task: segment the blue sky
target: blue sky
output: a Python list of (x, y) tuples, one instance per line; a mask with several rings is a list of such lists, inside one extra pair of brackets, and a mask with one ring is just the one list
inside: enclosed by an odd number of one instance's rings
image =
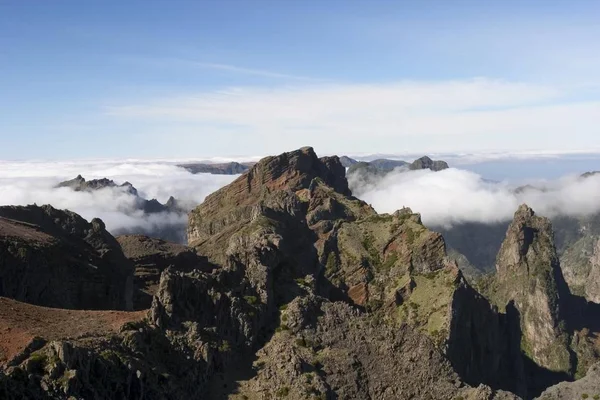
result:
[(259, 1), (246, 0), (202, 1), (61, 1), (0, 0), (0, 159), (116, 157), (207, 157), (221, 155), (267, 155), (310, 144), (322, 153), (496, 151), (600, 149), (600, 1), (388, 1), (319, 0)]

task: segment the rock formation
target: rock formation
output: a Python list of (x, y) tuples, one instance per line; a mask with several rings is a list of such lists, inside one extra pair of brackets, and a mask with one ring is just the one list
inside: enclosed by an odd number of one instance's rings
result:
[(231, 162), (227, 163), (195, 163), (181, 164), (177, 166), (185, 169), (193, 174), (204, 173), (216, 174), (235, 175), (240, 174), (248, 170), (254, 163), (244, 163)]
[(560, 383), (548, 389), (541, 394), (538, 399), (541, 400), (555, 400), (578, 399), (600, 399), (600, 364), (596, 364), (590, 368), (585, 377), (575, 382), (566, 382)]
[(106, 230), (102, 221), (96, 218), (89, 223), (75, 213), (55, 209), (50, 206), (11, 207), (0, 207), (0, 295), (29, 303), (52, 307), (75, 309), (107, 309), (124, 310), (132, 308), (132, 265), (124, 256), (118, 243)]
[(76, 178), (59, 183), (56, 187), (66, 187), (71, 189), (75, 191), (93, 191), (102, 189), (107, 188), (118, 188), (123, 190), (126, 192), (135, 196), (138, 196), (138, 192), (132, 184), (128, 182), (118, 185), (112, 180), (106, 178), (98, 179), (87, 181), (79, 174)]
[(76, 178), (59, 183), (56, 188), (69, 188), (77, 192), (84, 191), (91, 192), (104, 189), (109, 189), (118, 190), (128, 194), (135, 198), (137, 209), (142, 211), (147, 214), (151, 214), (165, 212), (183, 213), (187, 211), (171, 196), (165, 205), (154, 199), (148, 200), (141, 197), (137, 189), (132, 184), (128, 182), (118, 185), (112, 180), (105, 178), (86, 181), (80, 174)]
[[(498, 307), (474, 290), (447, 255), (443, 236), (424, 227), (419, 215), (406, 208), (391, 214), (380, 214), (351, 194), (341, 161), (336, 157), (318, 158), (311, 147), (262, 159), (232, 183), (214, 193), (189, 214), (189, 248), (138, 236), (118, 238), (125, 253), (136, 265), (137, 283), (153, 300), (145, 319), (139, 314), (76, 314), (89, 325), (108, 324), (111, 328), (72, 336), (57, 328), (47, 332), (31, 329), (42, 310), (14, 303), (10, 306), (29, 310), (17, 327), (29, 338), (11, 349), (0, 374), (0, 397), (10, 399), (39, 398), (184, 399), (188, 398), (233, 399), (508, 399), (529, 398), (548, 387), (539, 385), (538, 371), (529, 364), (572, 372), (576, 364), (563, 365), (563, 351), (578, 360), (585, 352), (592, 361), (595, 349), (589, 340), (597, 331), (576, 330), (570, 321), (563, 330), (563, 299), (555, 272), (558, 264), (548, 223), (524, 206), (518, 211), (498, 258), (498, 280), (490, 288)], [(0, 353), (5, 342), (0, 328)], [(0, 321), (13, 321), (0, 312)], [(541, 338), (529, 333), (540, 329)]]
[(572, 372), (573, 367), (569, 348), (568, 337), (563, 319), (565, 303), (566, 289), (555, 248), (551, 222), (546, 218), (536, 216), (531, 208), (521, 205), (515, 215), (514, 219), (509, 227), (497, 258), (497, 288), (494, 296), (501, 306), (513, 301), (521, 317), (521, 325), (523, 333), (522, 346), (526, 354), (538, 365), (553, 371)]
[(196, 269), (207, 272), (212, 269), (206, 258), (198, 255), (189, 247), (142, 235), (121, 235), (116, 238), (120, 245), (125, 256), (134, 263), (134, 289), (133, 306), (134, 310), (150, 309), (152, 298), (156, 293), (162, 272), (170, 266), (176, 266), (179, 271), (188, 272)]
[(449, 168), (448, 164), (444, 161), (436, 160), (435, 161), (430, 158), (426, 156), (424, 156), (414, 161), (414, 162), (409, 165), (409, 169), (414, 170), (429, 169), (433, 171), (440, 171)]
[(358, 161), (354, 159), (347, 156), (341, 156), (340, 159), (340, 163), (346, 168), (348, 168), (354, 164), (356, 164)]

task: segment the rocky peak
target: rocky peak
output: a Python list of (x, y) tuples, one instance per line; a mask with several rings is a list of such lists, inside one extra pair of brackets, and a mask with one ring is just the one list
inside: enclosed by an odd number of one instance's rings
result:
[(539, 366), (554, 371), (571, 372), (572, 367), (565, 324), (561, 316), (561, 310), (568, 294), (563, 291), (566, 286), (563, 279), (555, 246), (552, 225), (547, 218), (537, 216), (531, 208), (524, 204), (517, 209), (512, 222), (508, 228), (505, 239), (498, 254), (496, 263), (497, 275), (497, 286), (494, 296), (502, 308), (512, 300), (520, 315), (522, 334), (522, 350)]
[(107, 178), (95, 179), (87, 181), (80, 174), (76, 178), (61, 182), (56, 186), (57, 188), (66, 187), (76, 191), (93, 191), (108, 188), (120, 188), (129, 193), (135, 196), (138, 196), (138, 191), (132, 184), (128, 182), (118, 185), (112, 180)]
[(249, 170), (229, 185), (208, 196), (203, 203), (190, 213), (189, 219), (188, 240), (190, 244), (198, 243), (228, 228), (232, 230), (252, 218), (254, 207), (264, 200), (269, 197), (269, 193), (280, 191), (285, 191), (293, 193), (309, 188), (313, 180), (319, 180), (339, 193), (345, 195), (351, 195), (345, 175), (345, 169), (340, 162), (338, 156), (326, 157), (319, 159), (311, 147), (305, 147), (298, 150), (262, 159)]
[(449, 168), (448, 164), (444, 161), (436, 160), (432, 160), (429, 156), (424, 156), (414, 161), (414, 162), (409, 165), (409, 167), (412, 170), (429, 169), (433, 171), (440, 171)]
[[(541, 266), (553, 270), (559, 268), (558, 263), (558, 259), (554, 245), (553, 231), (551, 223), (547, 218), (536, 216), (535, 212), (525, 204), (521, 204), (515, 214), (512, 222), (509, 226), (503, 243), (499, 252), (496, 265), (498, 276), (501, 278), (513, 273), (530, 272), (530, 263), (532, 268), (541, 262)], [(526, 267), (524, 271), (514, 269)], [(540, 257), (545, 258), (540, 261)]]
[(272, 190), (284, 188), (294, 191), (307, 188), (313, 179), (320, 178), (326, 184), (342, 194), (350, 194), (345, 176), (345, 170), (337, 156), (318, 158), (312, 147), (304, 147), (298, 150), (271, 157), (264, 158), (251, 168), (245, 176), (248, 187), (248, 192), (255, 192), (265, 187)]

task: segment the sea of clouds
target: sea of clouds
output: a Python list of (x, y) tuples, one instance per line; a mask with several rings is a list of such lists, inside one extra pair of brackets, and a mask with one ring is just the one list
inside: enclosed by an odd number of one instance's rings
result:
[(455, 224), (467, 222), (494, 223), (511, 219), (520, 204), (526, 203), (540, 215), (551, 217), (559, 215), (580, 216), (600, 211), (600, 174), (583, 179), (579, 175), (570, 175), (554, 180), (545, 180), (531, 181), (528, 186), (517, 190), (515, 183), (490, 181), (473, 172), (455, 168), (451, 168), (438, 172), (427, 170), (410, 171), (396, 170), (381, 178), (369, 179), (360, 174), (352, 174), (348, 176), (349, 183), (354, 195), (369, 203), (380, 213), (390, 213), (405, 206), (422, 215), (423, 222), (427, 225), (449, 227)]
[(192, 174), (170, 162), (135, 160), (98, 160), (90, 161), (54, 162), (34, 161), (14, 162), (0, 161), (0, 205), (50, 204), (56, 208), (72, 210), (89, 220), (95, 217), (101, 218), (105, 223), (109, 231), (115, 235), (125, 233), (142, 233), (154, 235), (167, 231), (180, 230), (183, 242), (187, 218), (186, 214), (167, 212), (148, 215), (137, 209), (136, 198), (117, 188), (107, 188), (92, 192), (76, 192), (68, 188), (55, 188), (59, 182), (73, 178), (80, 174), (87, 180), (103, 178), (109, 178), (120, 184), (128, 181), (137, 188), (140, 196), (149, 199), (156, 199), (164, 204), (171, 195), (179, 200), (185, 208), (190, 209), (202, 202), (207, 195), (234, 180), (236, 176), (201, 174)]
[[(148, 215), (137, 209), (135, 198), (118, 188), (109, 188), (92, 192), (76, 192), (68, 188), (56, 188), (57, 184), (80, 174), (88, 180), (107, 177), (119, 184), (129, 181), (137, 188), (141, 197), (166, 202), (169, 196), (175, 196), (188, 211), (202, 202), (207, 195), (233, 181), (237, 176), (228, 175), (192, 174), (168, 160), (94, 160), (53, 162), (41, 161), (0, 161), (0, 205), (50, 204), (56, 208), (72, 210), (89, 220), (97, 216), (103, 220), (112, 234), (135, 233), (163, 236), (165, 231), (175, 231), (184, 243), (187, 215), (180, 213), (164, 213)], [(452, 168), (440, 172), (424, 171), (395, 171), (382, 178), (370, 179), (354, 174), (347, 177), (355, 195), (369, 203), (379, 212), (389, 213), (406, 206), (421, 214), (425, 225), (446, 227), (465, 222), (495, 223), (511, 219), (519, 204), (528, 203), (538, 214), (550, 217), (558, 215), (574, 216), (600, 212), (600, 174), (584, 179), (577, 174), (565, 176), (559, 179), (528, 181), (531, 186), (516, 192), (516, 183), (490, 181), (475, 173), (464, 169)]]

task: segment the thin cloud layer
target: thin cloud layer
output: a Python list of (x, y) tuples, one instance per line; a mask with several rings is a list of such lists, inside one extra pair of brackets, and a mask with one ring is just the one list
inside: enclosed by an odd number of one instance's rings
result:
[(106, 188), (92, 192), (76, 192), (68, 188), (55, 188), (56, 184), (80, 174), (87, 179), (109, 178), (120, 184), (127, 181), (132, 183), (138, 190), (141, 197), (149, 199), (154, 198), (163, 203), (171, 196), (180, 200), (183, 207), (189, 209), (202, 202), (207, 195), (232, 181), (236, 176), (201, 174), (194, 175), (174, 165), (152, 162), (143, 162), (94, 161), (90, 162), (0, 162), (0, 205), (50, 204), (57, 208), (71, 210), (90, 220), (95, 217), (101, 218), (106, 224), (108, 230), (113, 234), (130, 233), (139, 233), (154, 234), (168, 231), (171, 236), (176, 235), (183, 240), (187, 218), (186, 214), (166, 212), (148, 215), (138, 209), (135, 197), (117, 188)]
[[(317, 144), (320, 152), (343, 151), (361, 148), (377, 151), (409, 152), (418, 151), (434, 152), (479, 151), (486, 149), (512, 150), (544, 147), (556, 149), (576, 148), (576, 142), (587, 142), (596, 135), (600, 120), (600, 103), (581, 93), (579, 88), (504, 81), (479, 78), (475, 79), (431, 82), (396, 82), (381, 84), (333, 84), (290, 86), (229, 88), (190, 95), (143, 99), (126, 104), (115, 104), (107, 108), (107, 114), (122, 122), (128, 119), (151, 121), (155, 124), (174, 127), (171, 131), (194, 141), (199, 129), (206, 135), (226, 134), (248, 139), (251, 146), (258, 143), (268, 152), (281, 152), (281, 137), (285, 134), (287, 147), (297, 147), (310, 143)], [(567, 133), (572, 141), (564, 140)]]
[(554, 181), (534, 182), (532, 187), (516, 191), (514, 187), (507, 184), (487, 181), (475, 173), (453, 168), (438, 172), (433, 172), (428, 170), (412, 171), (395, 171), (382, 178), (368, 181), (363, 175), (353, 174), (349, 176), (349, 182), (354, 194), (372, 205), (377, 211), (390, 213), (404, 206), (409, 207), (414, 211), (421, 213), (423, 221), (427, 225), (448, 227), (458, 223), (470, 222), (491, 223), (510, 220), (520, 204), (525, 203), (532, 207), (538, 214), (550, 217), (561, 215), (580, 216), (600, 211), (600, 174), (584, 179), (577, 176), (570, 176)]

